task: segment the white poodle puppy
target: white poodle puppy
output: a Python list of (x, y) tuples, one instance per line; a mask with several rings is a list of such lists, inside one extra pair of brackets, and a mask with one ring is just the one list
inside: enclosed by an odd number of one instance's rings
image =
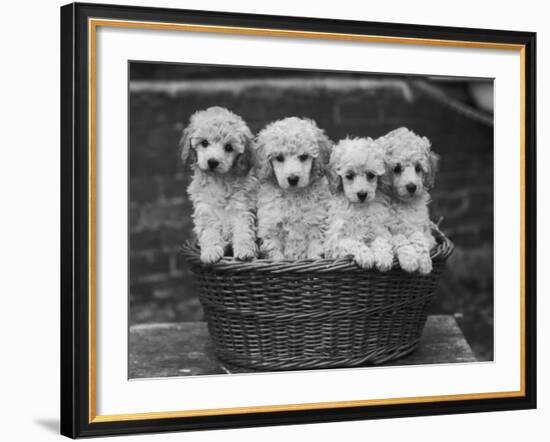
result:
[(190, 157), (193, 176), (187, 191), (194, 205), (194, 231), (198, 239), (201, 251), (201, 260), (205, 263), (215, 263), (223, 257), (227, 249), (232, 245), (234, 257), (241, 260), (253, 259), (257, 253), (255, 238), (255, 227), (253, 189), (254, 178), (249, 172), (251, 165), (250, 157), (253, 139), (252, 133), (242, 118), (222, 107), (212, 107), (197, 112), (191, 116), (189, 124), (183, 133), (180, 143), (182, 149), (181, 156), (183, 163)]
[(403, 126), (378, 139), (386, 149), (386, 162), (387, 170), (382, 180), (382, 185), (385, 191), (392, 198), (391, 215), (389, 227), (393, 235), (394, 249), (402, 269), (408, 272), (418, 271), (423, 274), (429, 274), (432, 269), (432, 261), (429, 253), (435, 245), (435, 240), (431, 232), (431, 223), (429, 213), (430, 196), (429, 191), (433, 186), (439, 157), (431, 149), (431, 142), (425, 137), (419, 136)]
[(378, 185), (380, 178), (385, 172), (385, 150), (370, 138), (348, 138), (341, 141), (335, 146), (331, 155), (328, 172), (329, 182), (334, 195), (329, 212), (329, 226), (326, 234), (325, 247), (325, 255), (329, 258), (339, 258), (351, 256), (360, 267), (367, 269), (375, 267), (382, 271), (387, 271), (391, 269), (394, 257), (392, 243), (392, 236), (388, 228), (390, 209), (390, 199), (379, 190)]
[(319, 258), (323, 255), (323, 241), (327, 215), (327, 205), (330, 198), (330, 194), (325, 176), (325, 169), (330, 156), (331, 142), (313, 120), (291, 117), (268, 124), (257, 136), (256, 145), (257, 176), (260, 182), (257, 197), (258, 238), (260, 239), (260, 253), (271, 260)]

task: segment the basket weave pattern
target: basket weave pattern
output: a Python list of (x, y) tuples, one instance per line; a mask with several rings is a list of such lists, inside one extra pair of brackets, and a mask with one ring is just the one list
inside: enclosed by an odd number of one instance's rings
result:
[(282, 370), (357, 366), (368, 362), (377, 364), (401, 357), (411, 352), (418, 344), (427, 316), (428, 309), (447, 258), (452, 253), (453, 245), (447, 238), (439, 236), (437, 247), (432, 251), (433, 271), (428, 275), (412, 274), (402, 271), (396, 261), (391, 271), (384, 273), (360, 269), (349, 259), (329, 260), (273, 261), (261, 259), (246, 264), (226, 257), (213, 266), (201, 265), (198, 247), (187, 243), (182, 252), (190, 263), (199, 285), (199, 296), (218, 357), (227, 364), (261, 370)]

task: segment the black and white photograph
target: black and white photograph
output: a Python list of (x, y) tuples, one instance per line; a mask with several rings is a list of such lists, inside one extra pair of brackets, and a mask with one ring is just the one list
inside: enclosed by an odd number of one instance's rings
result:
[[(443, 20), (425, 23), (315, 18), (311, 9), (299, 16), (111, 5), (74, 4), (61, 7), (61, 323), (61, 434), (73, 437), (323, 423), (417, 417), (462, 414), (537, 408), (536, 232), (536, 33), (529, 31), (454, 26)], [(395, 430), (393, 425), (382, 432), (361, 432), (380, 438)], [(454, 428), (447, 419), (438, 437)]]
[(128, 375), (130, 379), (234, 374), (302, 370), (488, 362), (494, 360), (493, 225), (494, 186), (493, 79), (416, 75), (150, 62), (132, 59), (128, 64), (128, 166), (129, 170), (128, 241)]
[(2, 310), (1, 441), (42, 442), (110, 437), (119, 441), (250, 442), (387, 442), (541, 441), (550, 431), (550, 385), (540, 373), (550, 366), (550, 321), (545, 318), (545, 262), (550, 262), (550, 236), (544, 228), (550, 218), (550, 172), (548, 116), (550, 87), (540, 88), (550, 73), (548, 18), (542, 1), (528, 0), (512, 9), (495, 0), (358, 2), (151, 0), (77, 2), (32, 0), (6, 3), (2, 33), (2, 196)]

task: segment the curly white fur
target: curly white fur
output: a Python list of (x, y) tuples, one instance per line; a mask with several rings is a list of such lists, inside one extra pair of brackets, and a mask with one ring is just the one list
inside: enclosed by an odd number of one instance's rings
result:
[(403, 127), (391, 132), (377, 140), (386, 148), (386, 171), (381, 184), (385, 191), (391, 198), (391, 214), (389, 227), (393, 237), (394, 248), (401, 267), (408, 272), (418, 271), (423, 274), (431, 273), (432, 268), (432, 261), (429, 253), (436, 243), (432, 235), (429, 208), (430, 198), (429, 191), (433, 186), (439, 157), (431, 151), (431, 142), (425, 137), (420, 137), (410, 130)]
[(324, 231), (326, 227), (327, 207), (330, 196), (327, 180), (324, 176), (330, 153), (331, 142), (321, 129), (312, 120), (290, 117), (270, 124), (257, 135), (256, 146), (257, 175), (261, 183), (257, 195), (258, 236), (262, 255), (274, 260), (291, 259), (320, 258), (323, 253)]
[(201, 260), (205, 263), (214, 263), (223, 257), (228, 246), (232, 245), (234, 257), (243, 261), (257, 256), (257, 248), (255, 240), (255, 226), (253, 193), (255, 178), (250, 172), (251, 163), (250, 159), (253, 136), (250, 130), (242, 118), (222, 107), (211, 107), (192, 115), (188, 126), (184, 131), (180, 142), (183, 163), (191, 157), (193, 177), (187, 190), (194, 207), (193, 219), (195, 232), (201, 249)]
[(385, 171), (384, 150), (369, 138), (348, 138), (339, 142), (334, 148), (330, 159), (328, 175), (334, 196), (330, 204), (328, 228), (325, 241), (325, 256), (331, 258), (339, 258), (351, 256), (360, 267), (367, 269), (375, 267), (382, 271), (391, 270), (393, 260), (392, 236), (388, 228), (390, 212), (390, 199), (378, 190), (378, 181)]

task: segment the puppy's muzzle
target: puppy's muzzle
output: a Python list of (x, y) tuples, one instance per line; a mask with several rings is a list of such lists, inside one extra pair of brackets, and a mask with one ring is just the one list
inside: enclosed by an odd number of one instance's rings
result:
[(287, 178), (288, 183), (292, 186), (296, 186), (297, 185), (299, 181), (299, 177), (294, 175), (292, 175)]
[(207, 162), (210, 170), (215, 170), (218, 165), (219, 165), (219, 161), (218, 161), (214, 159), (209, 159)]
[(415, 193), (417, 189), (417, 186), (414, 184), (410, 183), (406, 185), (406, 188), (409, 193), (411, 195)]
[(364, 202), (367, 196), (367, 192), (357, 192), (357, 196), (359, 200), (359, 201)]

